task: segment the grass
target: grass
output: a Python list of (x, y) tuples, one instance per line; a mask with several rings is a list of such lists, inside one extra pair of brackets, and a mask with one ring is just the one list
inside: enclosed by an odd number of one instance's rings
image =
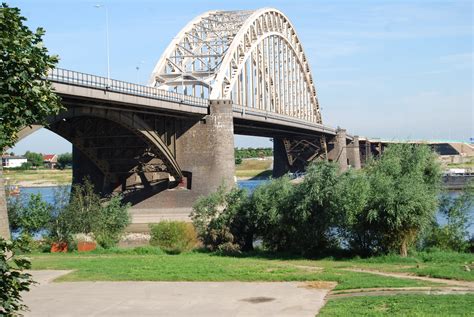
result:
[[(239, 177), (252, 178), (256, 177), (269, 176), (266, 174), (262, 174), (271, 168), (272, 160), (244, 159), (241, 164), (236, 165), (236, 176)], [(271, 176), (271, 170), (270, 173)]]
[(336, 289), (340, 290), (358, 288), (432, 286), (437, 284), (429, 282), (380, 276), (364, 273), (345, 271), (337, 268), (338, 261), (324, 260), (311, 260), (295, 258), (273, 257), (259, 254), (248, 256), (233, 257), (204, 252), (190, 252), (177, 255), (168, 255), (155, 248), (146, 247), (133, 250), (125, 250), (97, 251), (89, 253), (39, 254), (32, 255), (33, 269), (66, 269), (75, 271), (60, 278), (60, 281), (226, 281), (334, 281), (338, 283)]
[(474, 316), (474, 294), (460, 295), (419, 295), (411, 294), (409, 295), (377, 296), (351, 297), (332, 299), (322, 308), (318, 316), (415, 316)]
[[(339, 264), (338, 267), (355, 267), (369, 269), (374, 269), (387, 272), (399, 272), (412, 273), (416, 275), (459, 280), (474, 281), (474, 254), (453, 252), (445, 251), (434, 250), (415, 253), (405, 259), (395, 255), (390, 255), (364, 259), (354, 259)], [(470, 271), (465, 270), (465, 266), (470, 267)]]
[(26, 182), (29, 184), (38, 185), (46, 183), (55, 184), (70, 184), (72, 181), (72, 170), (70, 169), (61, 170), (53, 169), (22, 170), (13, 170), (3, 169), (3, 176), (7, 181), (8, 185), (13, 185)]

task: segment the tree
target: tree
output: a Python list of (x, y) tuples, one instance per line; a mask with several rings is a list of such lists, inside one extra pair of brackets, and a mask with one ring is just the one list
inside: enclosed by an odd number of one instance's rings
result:
[(12, 229), (21, 231), (21, 233), (31, 236), (40, 231), (47, 228), (51, 218), (51, 206), (43, 200), (41, 194), (31, 194), (25, 202), (18, 207), (8, 210), (12, 213), (16, 211), (18, 215), (11, 215), (10, 219), (17, 219), (12, 222)]
[(27, 258), (16, 255), (16, 251), (28, 251), (23, 245), (21, 240), (12, 241), (8, 241), (0, 237), (0, 316), (18, 316), (17, 312), (20, 310), (26, 310), (27, 308), (22, 302), (21, 292), (29, 290), (30, 285), (34, 283), (31, 274), (22, 271), (31, 267), (30, 261)]
[(360, 208), (355, 216), (358, 220), (358, 226), (352, 227), (353, 234), (361, 236), (368, 231), (374, 245), (372, 250), (376, 252), (391, 252), (398, 251), (401, 256), (407, 256), (408, 247), (417, 240), (421, 232), (430, 225), (435, 215), (438, 203), (439, 188), (441, 177), (440, 167), (435, 154), (427, 145), (393, 144), (387, 148), (378, 160), (374, 160), (365, 170), (370, 186), (369, 197), (366, 201), (366, 205)]
[(61, 169), (63, 169), (67, 167), (67, 166), (71, 166), (73, 161), (72, 153), (63, 153), (58, 156), (58, 164)]
[(40, 153), (33, 152), (27, 151), (24, 155), (27, 159), (29, 163), (31, 163), (34, 167), (38, 167), (43, 166), (44, 161), (43, 159), (43, 155)]
[[(54, 93), (50, 83), (41, 79), (53, 68), (59, 59), (55, 56), (50, 56), (42, 41), (42, 37), (45, 33), (43, 29), (39, 27), (34, 33), (24, 24), (25, 18), (21, 16), (19, 8), (10, 8), (7, 4), (3, 3), (0, 8), (0, 142), (0, 150), (13, 145), (17, 139), (17, 133), (22, 128), (34, 124), (44, 124), (45, 117), (58, 113), (62, 108), (59, 97)], [(0, 235), (9, 236), (5, 198), (2, 176), (2, 169), (0, 165), (0, 218), (1, 222)]]
[(62, 108), (59, 97), (54, 93), (50, 83), (42, 79), (58, 62), (58, 57), (49, 55), (47, 50), (43, 44), (42, 38), (45, 33), (44, 29), (40, 28), (33, 32), (23, 24), (26, 19), (21, 16), (19, 8), (11, 8), (3, 2), (0, 12), (0, 47), (1, 51), (0, 68), (0, 148), (10, 147), (14, 144), (17, 137), (17, 132), (22, 128), (30, 125), (43, 123), (46, 116), (58, 113)]

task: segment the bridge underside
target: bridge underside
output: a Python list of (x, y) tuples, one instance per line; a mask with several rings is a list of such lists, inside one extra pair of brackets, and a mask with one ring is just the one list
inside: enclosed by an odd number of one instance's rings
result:
[[(274, 139), (274, 177), (290, 172), (304, 171), (311, 161), (328, 159), (340, 162), (342, 168), (347, 167), (347, 161), (350, 157), (350, 144), (342, 129), (336, 136), (331, 132), (319, 132), (294, 126), (287, 126), (255, 121), (237, 117), (233, 113), (231, 101), (211, 101), (208, 114), (184, 113), (128, 107), (114, 102), (95, 102), (79, 98), (64, 96), (62, 101), (68, 110), (50, 119), (47, 128), (73, 143), (73, 183), (82, 183), (88, 177), (103, 196), (119, 192), (123, 194), (124, 200), (133, 203), (132, 213), (142, 216), (151, 214), (152, 218), (134, 218), (134, 222), (149, 222), (158, 215), (171, 219), (175, 214), (188, 215), (193, 204), (200, 195), (206, 195), (215, 190), (221, 185), (233, 186), (235, 173), (234, 134), (238, 134), (269, 137)], [(24, 138), (29, 132), (20, 133)]]

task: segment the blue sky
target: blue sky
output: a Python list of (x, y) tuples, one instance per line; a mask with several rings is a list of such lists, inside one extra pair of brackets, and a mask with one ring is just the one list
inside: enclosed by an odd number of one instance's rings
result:
[[(106, 76), (105, 11), (93, 7), (98, 3), (105, 3), (109, 10), (111, 74), (113, 78), (145, 84), (155, 64), (170, 41), (189, 20), (206, 10), (253, 9), (264, 7), (275, 7), (284, 12), (292, 21), (301, 40), (310, 63), (325, 124), (344, 127), (351, 134), (392, 139), (449, 139), (466, 140), (474, 136), (473, 97), (473, 5), (471, 1), (260, 1), (195, 1), (189, 0), (168, 1), (7, 1), (9, 5), (20, 7), (30, 27), (43, 26), (46, 30), (45, 42), (51, 53), (60, 55), (59, 67)], [(14, 150), (17, 154), (29, 150), (45, 152), (70, 152), (70, 144), (44, 129), (18, 143)], [(268, 139), (237, 136), (235, 146), (270, 146)]]

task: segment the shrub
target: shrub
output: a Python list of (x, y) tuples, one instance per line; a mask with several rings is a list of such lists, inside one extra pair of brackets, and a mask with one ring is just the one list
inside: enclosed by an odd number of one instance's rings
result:
[(33, 236), (37, 233), (47, 229), (51, 220), (51, 213), (52, 207), (42, 199), (41, 193), (28, 195), (30, 196), (24, 200), (17, 198), (9, 197), (8, 202), (8, 214), (10, 226), (13, 232), (20, 233), (25, 239), (25, 241), (34, 242), (31, 238)]
[(468, 229), (472, 220), (469, 212), (474, 204), (474, 182), (466, 186), (461, 194), (457, 196), (453, 196), (446, 194), (442, 195), (440, 199), (440, 204), (439, 211), (445, 218), (447, 223), (444, 225), (440, 225), (434, 220), (432, 227), (428, 230), (428, 234), (424, 242), (424, 247), (435, 247), (444, 250), (450, 250), (459, 252), (463, 252), (469, 249), (469, 233)]
[(30, 274), (22, 271), (25, 269), (29, 269), (31, 265), (29, 260), (16, 254), (18, 251), (23, 252), (27, 252), (21, 240), (13, 241), (8, 241), (0, 237), (0, 305), (0, 315), (5, 316), (16, 316), (18, 311), (28, 309), (22, 302), (21, 291), (29, 291), (30, 285), (34, 283)]
[(93, 234), (98, 244), (104, 248), (109, 248), (116, 245), (120, 239), (120, 237), (125, 228), (130, 224), (130, 216), (128, 212), (129, 204), (123, 205), (119, 196), (115, 196), (101, 206), (99, 214), (96, 217), (96, 223), (92, 227)]
[(255, 238), (261, 238), (265, 246), (273, 250), (282, 250), (287, 249), (292, 233), (292, 228), (290, 224), (285, 221), (293, 209), (291, 205), (291, 198), (294, 193), (295, 186), (291, 184), (288, 177), (283, 177), (278, 179), (274, 179), (258, 187), (251, 195), (248, 210), (249, 227), (254, 226)]
[(252, 249), (253, 238), (254, 234), (254, 226), (249, 220), (249, 213), (248, 204), (249, 200), (247, 191), (242, 189), (234, 188), (227, 193), (224, 187), (220, 187), (216, 192), (212, 193), (208, 196), (200, 198), (193, 207), (193, 211), (191, 217), (200, 239), (206, 247), (212, 250), (218, 250), (220, 245), (226, 244), (226, 249), (239, 249), (248, 250)]
[(58, 192), (55, 196), (55, 202), (53, 212), (53, 219), (51, 223), (50, 238), (56, 242), (66, 242), (70, 244), (74, 243), (71, 235), (81, 233), (88, 235), (93, 235), (100, 247), (109, 248), (117, 244), (124, 229), (130, 222), (130, 217), (128, 212), (129, 204), (122, 205), (120, 196), (114, 196), (102, 202), (99, 195), (95, 193), (94, 187), (89, 180), (85, 179), (82, 185), (74, 185), (71, 192), (71, 198), (69, 204), (67, 201), (67, 193), (65, 190)]
[(169, 254), (178, 254), (192, 249), (196, 245), (197, 239), (196, 233), (192, 224), (179, 221), (164, 221), (151, 226), (151, 236), (150, 245), (157, 246)]

